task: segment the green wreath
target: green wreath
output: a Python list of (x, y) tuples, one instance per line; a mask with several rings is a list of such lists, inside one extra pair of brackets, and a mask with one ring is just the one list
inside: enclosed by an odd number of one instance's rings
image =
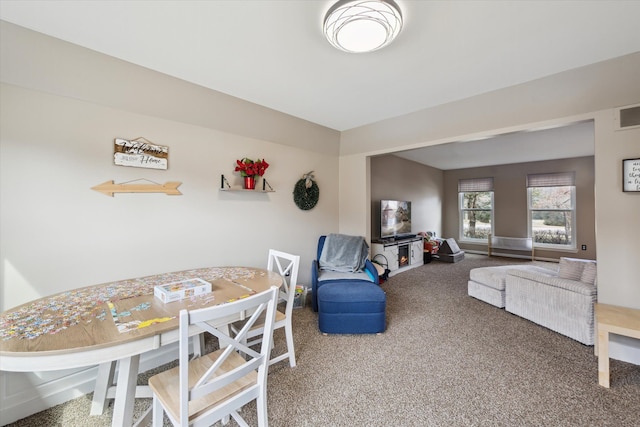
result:
[(294, 188), (293, 197), (295, 204), (302, 210), (309, 210), (316, 206), (319, 199), (319, 188), (313, 179), (312, 171), (302, 177), (304, 178), (297, 181)]

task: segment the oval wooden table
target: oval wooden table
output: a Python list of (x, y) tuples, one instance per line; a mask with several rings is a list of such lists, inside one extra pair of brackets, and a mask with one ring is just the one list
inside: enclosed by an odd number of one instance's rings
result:
[[(162, 274), (90, 286), (45, 297), (3, 312), (0, 316), (0, 370), (17, 372), (48, 371), (99, 365), (103, 375), (106, 369), (108, 379), (97, 385), (91, 414), (101, 413), (113, 375), (114, 361), (119, 362), (112, 426), (131, 425), (138, 372), (139, 359), (141, 354), (178, 340), (178, 314), (181, 309), (194, 309), (225, 303), (257, 293), (282, 284), (282, 279), (278, 274), (267, 270), (247, 267), (210, 267)], [(152, 294), (155, 286), (194, 278), (198, 278), (211, 283), (213, 292), (187, 298), (177, 302), (163, 303)], [(240, 319), (244, 314), (239, 313), (220, 327)], [(102, 379), (99, 372), (97, 384)]]

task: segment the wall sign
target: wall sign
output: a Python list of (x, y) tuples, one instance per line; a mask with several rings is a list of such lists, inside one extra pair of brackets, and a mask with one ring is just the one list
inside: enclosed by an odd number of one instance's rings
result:
[(168, 147), (154, 144), (142, 137), (132, 140), (116, 138), (114, 142), (114, 162), (117, 165), (144, 168), (159, 169), (167, 170), (168, 166)]
[(640, 192), (640, 158), (635, 159), (623, 159), (623, 191), (628, 192)]

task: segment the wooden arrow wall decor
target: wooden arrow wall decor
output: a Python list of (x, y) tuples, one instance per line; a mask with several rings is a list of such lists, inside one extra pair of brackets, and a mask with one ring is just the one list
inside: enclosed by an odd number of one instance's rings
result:
[(113, 197), (114, 193), (164, 193), (168, 195), (181, 195), (182, 193), (177, 189), (181, 184), (181, 182), (167, 182), (164, 184), (159, 184), (155, 183), (151, 184), (133, 184), (129, 183), (115, 184), (113, 180), (94, 186), (91, 189)]

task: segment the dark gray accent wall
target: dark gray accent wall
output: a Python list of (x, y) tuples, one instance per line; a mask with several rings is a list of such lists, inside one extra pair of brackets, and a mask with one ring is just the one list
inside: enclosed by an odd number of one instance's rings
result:
[[(444, 171), (391, 155), (371, 157), (371, 235), (374, 240), (379, 238), (380, 207), (378, 202), (383, 199), (412, 200), (412, 232), (427, 231), (436, 231), (439, 236), (459, 240), (458, 190), (458, 179), (485, 177), (494, 177), (494, 195), (495, 235), (507, 237), (527, 237), (527, 202), (526, 179), (527, 174), (576, 171), (576, 224), (577, 252), (536, 250), (536, 257), (552, 259), (558, 259), (563, 256), (590, 259), (596, 259), (594, 173), (594, 156), (555, 160), (523, 163)], [(485, 252), (488, 245), (459, 243), (461, 249)], [(588, 246), (586, 251), (580, 250), (582, 244)], [(520, 256), (524, 253), (514, 252)]]
[(412, 201), (412, 232), (417, 233), (421, 231), (436, 231), (439, 236), (442, 230), (443, 171), (438, 169), (392, 155), (372, 156), (370, 164), (371, 188), (371, 235), (374, 240), (380, 238), (380, 200), (387, 199)]

